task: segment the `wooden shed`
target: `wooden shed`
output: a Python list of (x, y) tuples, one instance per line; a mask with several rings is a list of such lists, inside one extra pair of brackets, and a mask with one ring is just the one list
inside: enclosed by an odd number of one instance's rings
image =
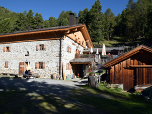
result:
[(109, 78), (109, 83), (112, 84), (122, 84), (123, 86), (123, 90), (129, 91), (134, 89), (135, 86), (144, 86), (151, 85), (152, 83), (152, 49), (146, 46), (142, 45), (139, 46), (124, 54), (108, 62), (104, 65), (104, 68), (108, 70), (107, 75)]

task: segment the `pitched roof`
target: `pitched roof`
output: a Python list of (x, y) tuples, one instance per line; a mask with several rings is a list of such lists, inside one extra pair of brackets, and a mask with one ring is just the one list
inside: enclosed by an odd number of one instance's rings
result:
[(140, 52), (141, 49), (149, 52), (152, 53), (152, 48), (146, 47), (148, 46), (141, 45), (133, 49), (128, 52), (123, 54), (124, 55), (121, 55), (118, 57), (108, 62), (104, 65), (104, 68), (107, 68), (116, 64), (134, 55)]
[(66, 31), (68, 35), (69, 31), (75, 32), (75, 30), (77, 31), (81, 31), (85, 40), (86, 41), (88, 42), (89, 40), (89, 47), (93, 46), (91, 39), (86, 26), (85, 24), (80, 24), (78, 25), (67, 26), (53, 27), (49, 28), (37, 29), (31, 30), (27, 31), (29, 30), (24, 31), (20, 31), (11, 33), (4, 34), (0, 34), (0, 40), (1, 38), (12, 37), (24, 35), (28, 35), (35, 34), (45, 33), (57, 31), (65, 32), (66, 34)]
[(94, 58), (76, 58), (70, 61), (71, 65), (72, 63), (75, 64), (88, 64), (92, 62), (93, 62)]

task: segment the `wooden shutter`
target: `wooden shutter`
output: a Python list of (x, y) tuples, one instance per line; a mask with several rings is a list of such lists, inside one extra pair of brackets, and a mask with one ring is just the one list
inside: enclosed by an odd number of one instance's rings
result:
[(35, 69), (38, 69), (39, 63), (37, 61), (35, 64)]
[(43, 62), (43, 69), (45, 69), (45, 62)]
[(3, 47), (3, 52), (5, 52), (5, 48), (7, 47)]
[(67, 45), (67, 52), (69, 52), (69, 47)]
[(8, 68), (8, 62), (5, 62), (5, 68)]
[(9, 47), (8, 52), (11, 52), (11, 47)]
[(44, 43), (44, 50), (46, 50), (46, 45)]
[(40, 46), (38, 45), (36, 45), (36, 51), (40, 50)]

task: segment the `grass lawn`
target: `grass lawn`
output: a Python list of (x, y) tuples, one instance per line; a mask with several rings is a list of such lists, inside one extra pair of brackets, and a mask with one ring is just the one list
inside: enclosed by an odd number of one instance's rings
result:
[(85, 92), (80, 90), (79, 93), (82, 96), (75, 95), (75, 98), (82, 102), (91, 106), (95, 108), (99, 111), (101, 111), (105, 113), (112, 114), (151, 114), (152, 112), (152, 107), (151, 109), (152, 103), (152, 101), (145, 101), (141, 95), (137, 95), (140, 93), (130, 93), (121, 91), (121, 89), (109, 89), (109, 88), (105, 83), (105, 86), (102, 82), (99, 87), (100, 88), (91, 88), (87, 86), (83, 87), (89, 92)]
[(62, 95), (58, 95), (50, 94), (44, 95), (38, 94), (34, 92), (29, 92), (25, 90), (19, 91), (13, 90), (0, 92), (0, 114), (31, 114), (35, 113), (40, 114), (47, 113), (51, 114), (52, 113), (73, 113), (77, 114), (92, 113), (99, 114), (97, 113), (110, 114), (151, 114), (152, 112), (152, 101), (145, 101), (142, 97), (141, 95), (136, 95), (136, 93), (132, 93), (122, 92), (121, 89), (111, 89), (106, 85), (108, 84), (101, 83), (99, 87), (100, 88), (91, 88), (87, 86), (87, 85), (76, 90), (71, 90), (66, 93)]
[[(124, 38), (120, 37), (114, 37), (110, 38), (109, 42), (105, 37), (104, 39), (100, 41), (101, 46), (102, 48), (102, 44), (104, 44), (108, 47), (113, 47), (124, 46), (122, 45), (127, 46), (137, 46), (137, 43), (141, 45), (141, 44), (148, 45), (149, 45), (150, 42), (146, 40), (148, 39), (142, 38), (137, 38), (137, 41), (130, 41), (126, 39), (126, 41)], [(97, 45), (95, 47), (99, 44), (97, 42), (93, 42), (94, 45)]]

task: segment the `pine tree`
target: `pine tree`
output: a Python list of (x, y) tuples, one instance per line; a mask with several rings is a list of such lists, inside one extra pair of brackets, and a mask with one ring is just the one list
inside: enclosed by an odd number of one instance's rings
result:
[(97, 0), (90, 10), (88, 16), (88, 27), (89, 33), (91, 37), (92, 41), (98, 42), (99, 43), (103, 37), (102, 28), (103, 30), (102, 21), (102, 16), (101, 9), (102, 5), (101, 7), (100, 2), (101, 1)]
[(34, 14), (32, 10), (29, 10), (29, 11), (26, 15), (27, 26), (31, 26), (31, 29), (35, 28), (34, 27), (34, 19), (33, 14)]
[(34, 17), (33, 20), (33, 26), (32, 24), (33, 29), (37, 29), (40, 24), (42, 29), (43, 27), (43, 18), (41, 14), (37, 12)]
[(58, 26), (57, 19), (53, 17), (50, 17), (49, 20), (49, 27), (54, 27)]

